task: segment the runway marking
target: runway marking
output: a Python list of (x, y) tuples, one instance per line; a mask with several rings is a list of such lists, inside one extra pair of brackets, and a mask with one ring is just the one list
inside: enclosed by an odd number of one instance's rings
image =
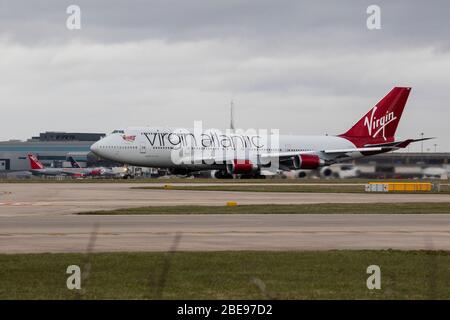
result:
[(49, 206), (53, 204), (49, 202), (0, 202), (0, 206)]

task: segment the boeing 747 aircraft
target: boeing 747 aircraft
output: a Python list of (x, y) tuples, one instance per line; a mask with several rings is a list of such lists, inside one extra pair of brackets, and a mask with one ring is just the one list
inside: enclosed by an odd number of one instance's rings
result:
[(233, 130), (232, 132), (222, 133), (212, 130), (201, 131), (189, 129), (176, 129), (152, 127), (134, 127), (123, 130), (116, 130), (91, 146), (91, 151), (101, 157), (121, 163), (138, 166), (168, 168), (174, 174), (185, 174), (200, 170), (215, 170), (216, 178), (228, 178), (234, 175), (259, 176), (267, 167), (274, 170), (315, 169), (348, 160), (396, 150), (407, 146), (411, 143), (431, 138), (398, 140), (394, 136), (411, 89), (407, 87), (395, 87), (346, 132), (335, 136), (309, 136), (283, 135), (267, 137), (257, 132), (249, 133)]

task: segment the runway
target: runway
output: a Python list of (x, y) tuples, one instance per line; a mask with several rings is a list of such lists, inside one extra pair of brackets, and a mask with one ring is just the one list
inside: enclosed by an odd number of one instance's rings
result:
[[(344, 214), (328, 215), (314, 214), (284, 215), (166, 215), (144, 216), (63, 216), (7, 217), (1, 218), (0, 231), (0, 253), (56, 252), (86, 252), (88, 246), (92, 246), (93, 251), (165, 251), (172, 248), (176, 233), (182, 235), (176, 250), (191, 251), (216, 250), (318, 250), (341, 249), (415, 249), (446, 250), (450, 249), (450, 215), (445, 214), (413, 215), (390, 215), (386, 214), (348, 215)], [(99, 223), (97, 232), (93, 234), (95, 223)]]
[[(450, 202), (450, 194), (394, 194), (239, 192), (171, 190), (152, 190), (130, 189), (145, 184), (125, 183), (18, 183), (14, 184), (0, 184), (0, 253), (57, 252), (85, 252), (91, 238), (95, 239), (94, 251), (166, 251), (171, 247), (177, 232), (182, 236), (177, 250), (318, 250), (341, 249), (421, 249), (450, 250), (450, 214), (377, 215), (373, 214), (352, 215), (338, 214), (258, 215), (252, 214), (206, 215), (90, 216), (72, 214), (83, 211), (159, 205), (222, 205), (231, 200), (244, 204), (358, 203), (393, 202)], [(97, 222), (100, 228), (93, 238), (93, 228)]]
[(239, 204), (300, 204), (323, 203), (364, 203), (387, 202), (450, 202), (450, 194), (379, 194), (357, 193), (299, 193), (207, 191), (130, 189), (137, 186), (155, 186), (159, 184), (113, 183), (12, 183), (10, 184), (0, 184), (0, 217), (32, 216), (43, 215), (47, 216), (64, 215), (86, 211), (147, 206), (172, 205), (224, 205), (228, 201), (235, 201)]

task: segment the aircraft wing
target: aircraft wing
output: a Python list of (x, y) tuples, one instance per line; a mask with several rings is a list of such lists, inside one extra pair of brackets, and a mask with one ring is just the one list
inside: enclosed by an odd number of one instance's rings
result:
[(296, 155), (305, 154), (315, 154), (314, 151), (301, 152), (295, 151), (297, 152), (275, 152), (258, 154), (254, 153), (238, 154), (240, 153), (235, 154), (234, 152), (219, 152), (215, 153), (207, 152), (191, 155), (186, 155), (181, 158), (181, 162), (186, 164), (195, 163), (207, 163), (211, 164), (213, 163), (220, 164), (230, 162), (237, 159), (246, 160), (268, 162), (272, 159), (278, 159), (281, 161), (285, 159), (289, 159)]
[(281, 158), (279, 159), (285, 158), (289, 158), (297, 155), (304, 154), (314, 154), (317, 152), (313, 151), (289, 151), (287, 152), (278, 152), (264, 153), (260, 155), (262, 159), (263, 158)]
[[(281, 152), (275, 151), (277, 152), (262, 153), (258, 155), (256, 153), (243, 155), (235, 154), (232, 152), (228, 153), (206, 154), (196, 154), (193, 156), (189, 155), (182, 158), (182, 163), (189, 164), (193, 163), (202, 164), (222, 164), (230, 162), (237, 159), (244, 160), (249, 160), (256, 163), (269, 163), (272, 159), (276, 159), (281, 162), (286, 161), (291, 161), (292, 157), (300, 155), (315, 155), (318, 153), (314, 151), (297, 151)], [(334, 154), (344, 154), (352, 152), (359, 152), (380, 151), (385, 150), (385, 148), (379, 147), (370, 147), (365, 148), (353, 148), (347, 149), (325, 150), (319, 152), (319, 153)], [(389, 148), (390, 151), (393, 148)]]
[[(236, 158), (237, 157), (230, 153), (231, 154), (225, 153), (226, 154), (221, 153), (213, 154), (208, 153), (204, 154), (186, 155), (178, 159), (181, 165), (182, 164), (223, 164), (232, 161), (236, 159)], [(244, 158), (243, 160), (247, 159), (249, 157), (241, 157)]]
[(355, 148), (343, 149), (325, 150), (321, 151), (326, 154), (338, 154), (342, 153), (359, 152), (374, 152), (392, 150), (393, 148), (391, 147), (365, 147), (361, 148)]
[(238, 158), (242, 160), (249, 160), (257, 162), (267, 163), (271, 161), (271, 159), (277, 159), (281, 162), (289, 160), (293, 157), (304, 154), (307, 155), (318, 155), (322, 154), (337, 155), (345, 155), (354, 152), (376, 152), (376, 153), (392, 151), (407, 147), (410, 143), (415, 142), (432, 139), (434, 138), (424, 138), (422, 139), (410, 139), (374, 145), (366, 145), (360, 148), (336, 149), (322, 150), (317, 152), (315, 151), (301, 151), (277, 152), (262, 153), (258, 155), (255, 153), (238, 156), (232, 152), (220, 152), (216, 153), (212, 152), (201, 152), (197, 154), (185, 156), (181, 158), (182, 163), (190, 164), (191, 163), (203, 163), (214, 164), (212, 163), (221, 164), (230, 162)]

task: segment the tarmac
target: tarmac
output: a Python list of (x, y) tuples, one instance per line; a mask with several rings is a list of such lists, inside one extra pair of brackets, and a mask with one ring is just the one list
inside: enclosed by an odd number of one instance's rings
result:
[(63, 216), (8, 217), (0, 218), (0, 252), (5, 253), (70, 252), (86, 252), (90, 247), (94, 251), (166, 251), (173, 247), (177, 233), (181, 237), (176, 249), (186, 251), (221, 250), (319, 250), (342, 249), (415, 249), (446, 250), (450, 249), (450, 218), (447, 214), (411, 215), (368, 214), (364, 215), (340, 214), (256, 215), (252, 214), (208, 215), (158, 215), (136, 216), (87, 216), (83, 215)]
[[(175, 245), (176, 250), (196, 251), (209, 250), (319, 250), (342, 249), (417, 249), (450, 250), (450, 214), (327, 214), (287, 214), (179, 215), (149, 215), (103, 216), (76, 215), (72, 213), (84, 211), (153, 205), (179, 205), (183, 204), (222, 205), (231, 200), (236, 201), (240, 204), (255, 204), (276, 203), (281, 204), (322, 203), (419, 202), (450, 202), (450, 194), (376, 194), (326, 193), (282, 193), (160, 190), (129, 189), (136, 183), (41, 183), (16, 183), (12, 184), (0, 184), (0, 253), (71, 252), (85, 252), (89, 246), (95, 251), (167, 251)], [(174, 244), (177, 233), (181, 237), (179, 242)]]
[[(235, 201), (239, 204), (299, 204), (332, 203), (421, 202), (450, 202), (450, 194), (402, 194), (338, 193), (246, 192), (213, 191), (171, 190), (133, 189), (131, 187), (156, 186), (164, 184), (118, 183), (5, 183), (0, 185), (0, 217), (12, 216), (63, 215), (86, 211), (148, 206), (185, 205), (224, 205), (229, 201)], [(219, 185), (217, 182), (209, 185)], [(196, 186), (209, 184), (196, 184)]]

